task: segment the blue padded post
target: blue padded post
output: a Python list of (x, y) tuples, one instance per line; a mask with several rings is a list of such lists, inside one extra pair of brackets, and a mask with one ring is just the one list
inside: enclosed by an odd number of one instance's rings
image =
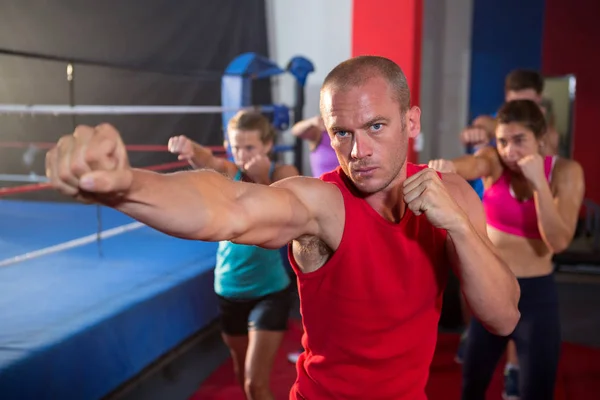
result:
[[(312, 62), (305, 58), (300, 56), (296, 56), (289, 61), (286, 70), (296, 78), (295, 92), (295, 104), (293, 108), (294, 118), (294, 122), (297, 122), (303, 119), (303, 114), (305, 102), (305, 87), (307, 78), (309, 73), (314, 72), (315, 68)], [(295, 149), (295, 165), (298, 170), (302, 172), (303, 145), (301, 139), (296, 138)]]
[(239, 108), (250, 107), (252, 100), (252, 80), (264, 78), (284, 73), (284, 71), (273, 62), (267, 58), (254, 53), (242, 53), (229, 63), (222, 78), (222, 107), (229, 109), (234, 109), (234, 111), (224, 111), (222, 114), (222, 120), (224, 136), (228, 143), (227, 148), (228, 155), (231, 156), (231, 151), (229, 143), (227, 139), (227, 126), (230, 120), (235, 114)]

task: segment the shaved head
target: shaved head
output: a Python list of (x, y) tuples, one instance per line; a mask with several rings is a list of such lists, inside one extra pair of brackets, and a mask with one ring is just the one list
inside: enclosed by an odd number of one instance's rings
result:
[(395, 63), (387, 58), (376, 56), (359, 56), (343, 62), (336, 66), (326, 77), (321, 89), (321, 96), (326, 92), (332, 89), (339, 91), (343, 91), (362, 86), (369, 80), (373, 78), (383, 78), (387, 83), (391, 92), (391, 97), (398, 103), (401, 113), (406, 112), (410, 106), (410, 92), (406, 78), (401, 68)]

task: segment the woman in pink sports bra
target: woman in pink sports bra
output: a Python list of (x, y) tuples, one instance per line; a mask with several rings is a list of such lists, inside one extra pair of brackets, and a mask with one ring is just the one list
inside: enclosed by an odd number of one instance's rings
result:
[(552, 255), (566, 250), (573, 237), (584, 193), (584, 180), (582, 167), (575, 161), (554, 156), (542, 156), (547, 126), (543, 113), (535, 102), (528, 100), (515, 100), (504, 104), (497, 114), (495, 134), (497, 146), (482, 148), (477, 154), (452, 160), (434, 160), (429, 163), (430, 167), (443, 172), (454, 172), (469, 180), (483, 178), (485, 187), (483, 203), (487, 219), (489, 238), (518, 279), (521, 289), (520, 309), (521, 320), (510, 337), (499, 337), (488, 332), (475, 320), (471, 320), (463, 365), (463, 386), (462, 399), (483, 400), (494, 370), (509, 341), (515, 341), (520, 367), (520, 400), (554, 399), (554, 387), (561, 343), (557, 295), (553, 274)]

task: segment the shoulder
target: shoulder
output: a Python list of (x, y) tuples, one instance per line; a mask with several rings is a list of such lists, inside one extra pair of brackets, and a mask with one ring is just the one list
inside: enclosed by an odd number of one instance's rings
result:
[(466, 180), (459, 175), (455, 173), (440, 173), (442, 181), (447, 191), (454, 196), (458, 196), (462, 197), (465, 191), (472, 188)]
[(552, 173), (552, 182), (557, 184), (576, 183), (584, 183), (584, 172), (581, 164), (574, 160), (560, 157), (556, 161)]
[(284, 189), (292, 193), (303, 203), (311, 208), (319, 207), (317, 208), (333, 209), (340, 205), (343, 207), (343, 199), (340, 189), (335, 185), (317, 178), (302, 176), (293, 176), (273, 183), (272, 187)]
[(447, 191), (459, 205), (467, 210), (473, 207), (479, 207), (481, 204), (481, 200), (471, 185), (463, 178), (457, 174), (453, 173), (442, 173), (441, 179)]
[(563, 174), (583, 174), (583, 169), (580, 163), (574, 160), (560, 157), (559, 156), (556, 160), (554, 167), (554, 173)]
[(324, 181), (317, 178), (301, 176), (295, 176), (277, 182), (271, 185), (272, 187), (284, 189), (289, 196), (288, 204), (293, 213), (297, 213), (305, 211), (310, 219), (315, 221), (318, 227), (316, 235), (328, 245), (331, 249), (336, 249), (340, 242), (345, 224), (345, 214), (346, 210), (344, 201), (344, 197), (341, 190), (336, 184)]

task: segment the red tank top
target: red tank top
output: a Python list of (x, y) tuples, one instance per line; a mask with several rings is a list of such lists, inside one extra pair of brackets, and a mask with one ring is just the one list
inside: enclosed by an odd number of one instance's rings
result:
[[(343, 195), (345, 210), (345, 225), (341, 243), (328, 262), (315, 272), (305, 274), (300, 272), (290, 250), (290, 261), (297, 274), (304, 331), (302, 342), (305, 350), (297, 362), (297, 379), (291, 391), (290, 399), (362, 399), (419, 400), (426, 399), (425, 390), (437, 338), (437, 329), (449, 264), (445, 252), (446, 231), (433, 227), (424, 215), (415, 216), (409, 209), (397, 225), (382, 218), (356, 191), (339, 166), (335, 171), (323, 175), (321, 179), (337, 186)], [(426, 167), (407, 164), (407, 176), (411, 175)]]

